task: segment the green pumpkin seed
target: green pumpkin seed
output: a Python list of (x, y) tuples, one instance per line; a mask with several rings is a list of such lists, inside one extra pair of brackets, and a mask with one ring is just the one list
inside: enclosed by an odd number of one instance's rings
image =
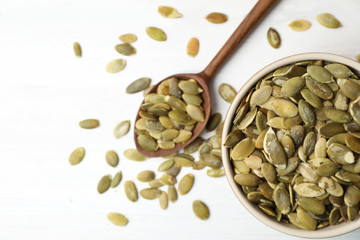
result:
[(73, 47), (74, 52), (76, 57), (82, 57), (82, 50), (80, 44), (78, 42), (74, 42)]
[(338, 166), (338, 165), (331, 161), (325, 163), (320, 165), (317, 169), (316, 171), (318, 175), (325, 177), (329, 177), (334, 175), (337, 171), (339, 167)]
[(297, 216), (299, 220), (299, 221), (305, 225), (307, 229), (311, 230), (315, 230), (317, 225), (317, 220), (315, 219), (311, 216), (304, 210), (301, 208), (297, 208)]
[(140, 146), (145, 150), (151, 152), (157, 151), (158, 150), (158, 146), (155, 140), (150, 136), (142, 134), (137, 137), (137, 141)]
[(219, 113), (215, 113), (211, 115), (209, 120), (206, 126), (207, 131), (209, 132), (215, 130), (220, 123), (222, 118), (222, 115)]
[(126, 89), (126, 93), (133, 94), (131, 93), (136, 93), (144, 90), (148, 87), (150, 86), (151, 79), (146, 77), (144, 77), (136, 80), (129, 85), (128, 85)]
[(350, 221), (352, 221), (356, 220), (359, 215), (359, 206), (355, 206), (357, 207), (347, 207), (347, 214)]
[(136, 41), (137, 40), (137, 36), (136, 35), (131, 33), (126, 33), (128, 34), (124, 34), (120, 36), (119, 35), (119, 40), (125, 43), (132, 43)]
[(251, 96), (250, 103), (250, 105), (254, 106), (261, 105), (268, 101), (272, 93), (273, 89), (271, 86), (263, 86), (255, 91)]
[(320, 108), (323, 107), (323, 103), (321, 99), (311, 91), (308, 89), (303, 89), (300, 91), (303, 98), (311, 105), (316, 108)]
[(111, 182), (111, 175), (106, 175), (102, 177), (99, 182), (97, 188), (98, 192), (101, 194), (105, 192), (110, 188)]
[(275, 29), (271, 28), (269, 28), (267, 32), (267, 39), (269, 43), (272, 47), (276, 49), (280, 47), (281, 43), (280, 35), (279, 34)]
[(294, 155), (295, 151), (295, 146), (293, 141), (291, 137), (287, 135), (285, 135), (285, 136), (281, 138), (281, 145), (282, 145), (285, 152), (288, 158), (292, 157)]
[(127, 159), (135, 161), (143, 161), (147, 159), (146, 157), (141, 154), (135, 149), (128, 149), (124, 151), (124, 155)]
[(332, 64), (327, 64), (324, 68), (328, 70), (331, 74), (337, 78), (347, 78), (354, 74), (352, 72), (349, 68), (342, 64), (334, 63)]
[(192, 104), (188, 104), (186, 107), (186, 111), (192, 119), (198, 122), (204, 122), (205, 118), (205, 115), (203, 111), (199, 106)]
[(350, 129), (350, 126), (347, 126), (349, 132), (350, 131), (359, 131), (360, 129), (360, 106), (359, 101), (360, 99), (359, 99), (355, 101), (350, 103), (349, 107), (349, 111), (354, 120), (356, 124), (353, 124), (356, 126), (352, 127), (355, 129)]
[(146, 30), (147, 35), (154, 40), (159, 41), (166, 41), (167, 39), (167, 37), (164, 31), (156, 27), (147, 27)]
[(206, 204), (199, 200), (195, 200), (192, 205), (193, 211), (197, 217), (201, 219), (201, 220), (205, 220), (209, 218), (210, 214), (208, 207), (207, 208)]
[(330, 138), (340, 133), (344, 133), (345, 131), (343, 124), (332, 122), (325, 124), (321, 126), (318, 130), (321, 136), (323, 136), (327, 138)]
[(273, 193), (273, 198), (277, 208), (279, 209), (282, 214), (287, 214), (289, 213), (291, 209), (290, 202), (290, 197), (288, 191), (284, 188), (279, 185), (275, 188), (275, 189)]
[(341, 90), (344, 95), (352, 100), (356, 100), (359, 96), (360, 89), (360, 85), (355, 83), (355, 82), (345, 79), (338, 79), (337, 82)]
[(345, 142), (347, 146), (348, 147), (353, 151), (360, 154), (360, 139), (355, 137), (351, 135), (346, 135), (345, 138)]
[(261, 166), (261, 172), (266, 180), (270, 183), (275, 184), (277, 183), (277, 173), (275, 167), (270, 163), (262, 163)]
[(239, 173), (234, 176), (234, 179), (237, 184), (244, 186), (253, 187), (254, 187), (258, 186), (261, 182), (261, 179), (257, 176), (253, 174), (249, 173), (248, 174), (240, 173)]
[(160, 103), (164, 103), (165, 101), (165, 96), (157, 94), (158, 93), (151, 93), (147, 95), (146, 95), (144, 99), (145, 102), (148, 103), (156, 104)]
[(110, 186), (112, 187), (110, 188), (114, 188), (117, 187), (120, 183), (122, 179), (122, 171), (118, 171), (120, 172), (117, 172), (113, 178), (112, 178)]
[(182, 14), (180, 13), (174, 8), (167, 6), (159, 6), (158, 9), (159, 14), (163, 16), (163, 17), (170, 18), (178, 18), (182, 17)]
[(124, 184), (125, 193), (127, 197), (130, 201), (135, 202), (138, 200), (138, 192), (135, 183), (133, 181), (127, 180), (129, 181), (125, 181)]
[(232, 159), (235, 160), (242, 160), (244, 159), (252, 153), (255, 149), (255, 145), (254, 141), (250, 138), (245, 138), (235, 145), (230, 154)]
[(168, 197), (169, 199), (173, 204), (176, 200), (177, 202), (178, 196), (177, 191), (175, 187), (176, 186), (170, 185), (168, 187)]
[(82, 128), (87, 129), (91, 129), (99, 127), (100, 123), (99, 124), (99, 120), (95, 119), (85, 119), (87, 120), (83, 120), (79, 122), (79, 126)]
[(297, 215), (297, 213), (293, 212), (289, 214), (288, 213), (288, 217), (290, 222), (291, 223), (297, 227), (305, 230), (309, 230), (307, 226), (302, 222), (300, 220)]
[(352, 118), (350, 114), (344, 111), (339, 110), (334, 108), (327, 108), (325, 111), (326, 116), (331, 120), (333, 120), (335, 122), (342, 123), (346, 123), (350, 122)]
[(338, 182), (334, 181), (333, 180), (334, 185), (335, 186), (326, 188), (326, 192), (327, 192), (332, 195), (338, 197), (339, 197), (343, 196), (344, 192), (343, 188), (342, 187)]
[(131, 124), (129, 120), (124, 120), (126, 121), (123, 121), (116, 125), (113, 131), (114, 137), (116, 138), (120, 138), (128, 133), (130, 128)]
[(191, 138), (192, 134), (192, 132), (191, 131), (183, 130), (181, 129), (179, 132), (179, 133), (178, 137), (173, 140), (174, 143), (180, 143), (185, 142)]
[(225, 14), (217, 12), (213, 12), (211, 13), (210, 13), (204, 18), (208, 21), (214, 24), (220, 24), (226, 22), (228, 18), (227, 17)]
[(168, 185), (172, 185), (176, 184), (176, 178), (174, 176), (167, 173), (165, 174), (163, 174), (159, 179), (163, 184)]
[(128, 219), (122, 214), (115, 212), (111, 212), (107, 214), (107, 217), (109, 221), (115, 225), (122, 226), (126, 226), (128, 223)]
[(197, 95), (187, 94), (182, 94), (181, 96), (185, 103), (188, 104), (193, 104), (199, 106), (201, 105), (203, 100), (202, 99), (201, 97)]
[(306, 124), (311, 127), (315, 126), (316, 121), (316, 117), (313, 111), (308, 103), (303, 100), (300, 100), (298, 104), (299, 112), (299, 114), (301, 118), (304, 122)]
[(188, 174), (187, 174), (181, 179), (179, 183), (178, 190), (181, 195), (185, 195), (186, 194), (190, 191), (193, 186), (194, 182), (194, 175), (190, 173)]
[(257, 191), (251, 191), (253, 192), (249, 192), (247, 195), (248, 200), (254, 203), (260, 203), (260, 200), (264, 198), (264, 197), (261, 192)]
[(168, 197), (167, 193), (163, 191), (160, 196), (159, 199), (159, 203), (160, 207), (164, 210), (167, 209), (168, 205)]
[(148, 183), (151, 188), (158, 188), (164, 186), (164, 185), (159, 179), (155, 179), (148, 182)]
[(172, 123), (170, 118), (167, 116), (160, 116), (159, 119), (160, 124), (165, 128), (168, 129), (170, 129), (174, 127)]
[(158, 168), (158, 171), (166, 171), (170, 169), (174, 164), (175, 163), (173, 159), (168, 159), (170, 160), (167, 160), (160, 164)]
[(300, 162), (300, 159), (297, 157), (292, 157), (288, 159), (288, 161), (287, 165), (285, 169), (278, 169), (277, 171), (279, 175), (280, 176), (284, 176), (288, 175), (293, 172), (295, 171), (295, 170), (298, 166)]
[(144, 170), (146, 171), (143, 171), (139, 173), (138, 172), (137, 178), (139, 181), (144, 182), (148, 182), (155, 179), (155, 174), (154, 172), (149, 170)]
[(221, 168), (222, 164), (221, 158), (217, 156), (210, 154), (204, 154), (200, 156), (200, 163), (206, 166), (208, 166), (216, 169)]
[(324, 213), (325, 211), (325, 207), (323, 203), (313, 198), (300, 198), (295, 201), (299, 204), (298, 205), (308, 212), (318, 215), (320, 215)]
[(227, 136), (224, 143), (224, 146), (230, 148), (234, 147), (242, 138), (243, 140), (244, 135), (242, 131), (238, 130), (234, 130), (229, 134)]
[(312, 167), (310, 164), (306, 163), (300, 163), (298, 166), (298, 170), (299, 172), (307, 181), (312, 182), (317, 182), (320, 177), (317, 173), (316, 170), (316, 168)]
[(355, 207), (359, 204), (360, 200), (360, 192), (359, 188), (358, 188), (354, 186), (348, 186), (345, 193), (344, 198), (344, 200), (345, 204), (349, 207)]
[(347, 165), (354, 163), (355, 160), (354, 155), (351, 150), (347, 147), (341, 144), (337, 143), (334, 143), (328, 148), (327, 153), (331, 159), (337, 163)]
[(85, 149), (86, 148), (81, 147), (77, 148), (70, 154), (69, 159), (69, 163), (72, 165), (76, 165), (80, 163), (83, 159), (85, 155)]
[(306, 85), (310, 91), (311, 91), (316, 95), (321, 98), (326, 99), (331, 99), (333, 96), (333, 92), (332, 90), (327, 84), (316, 81), (310, 77), (306, 77)]
[(290, 78), (298, 76), (301, 76), (306, 73), (306, 68), (298, 66), (299, 65), (289, 65), (287, 66), (281, 67), (275, 70), (273, 74), (274, 77), (285, 77)]
[(106, 152), (106, 156), (105, 157), (107, 162), (110, 166), (115, 167), (118, 165), (119, 159), (119, 158), (116, 152), (112, 150), (110, 150)]
[(262, 160), (259, 156), (253, 155), (252, 155), (248, 156), (248, 157), (244, 159), (244, 161), (248, 167), (255, 170), (259, 170), (261, 168), (262, 164)]
[(134, 55), (136, 54), (136, 50), (131, 44), (127, 43), (121, 43), (123, 44), (118, 44), (115, 46), (115, 50), (119, 53), (125, 56), (129, 56)]
[(231, 103), (235, 97), (236, 96), (236, 92), (233, 87), (228, 84), (224, 83), (223, 83), (219, 85), (218, 91), (219, 93), (222, 98), (227, 102)]
[(325, 27), (330, 28), (336, 28), (340, 27), (340, 23), (332, 14), (326, 13), (322, 13), (317, 16), (317, 21), (322, 25)]
[(310, 74), (311, 78), (322, 83), (329, 83), (333, 81), (333, 77), (331, 73), (326, 69), (324, 67), (315, 65), (309, 65), (307, 68), (307, 72)]
[(125, 68), (126, 64), (126, 60), (124, 59), (117, 59), (110, 61), (106, 66), (106, 68), (105, 68), (108, 73), (115, 73), (119, 72)]
[(246, 113), (249, 107), (249, 103), (247, 101), (244, 105), (239, 108), (239, 110), (236, 115), (233, 121), (234, 126), (235, 125), (237, 124), (242, 120)]
[(222, 177), (226, 174), (225, 173), (224, 169), (208, 169), (207, 171), (207, 175), (211, 177)]
[(313, 183), (299, 183), (301, 184), (296, 184), (294, 187), (295, 192), (301, 196), (304, 197), (318, 197), (323, 195), (324, 193), (325, 195), (325, 191), (324, 189), (319, 187), (317, 184)]
[(275, 217), (276, 215), (276, 214), (272, 208), (261, 204), (258, 205), (260, 209), (268, 215)]
[(275, 132), (273, 131), (271, 127), (270, 127), (265, 136), (264, 141), (264, 149), (267, 154), (269, 157), (269, 161), (278, 168), (280, 169), (284, 169), (286, 168), (287, 160), (285, 152), (282, 146), (277, 139)]
[(285, 83), (281, 89), (281, 93), (282, 93), (284, 97), (291, 97), (293, 96), (300, 91), (305, 84), (305, 79), (302, 77), (294, 77), (285, 82)]
[(162, 193), (162, 191), (156, 188), (146, 188), (141, 190), (140, 191), (140, 195), (145, 199), (151, 200), (159, 198)]
[(194, 57), (198, 54), (199, 48), (199, 41), (196, 37), (192, 37), (194, 38), (191, 38), (188, 42), (186, 49), (188, 56), (193, 57)]
[(291, 117), (295, 117), (298, 113), (298, 109), (295, 104), (287, 100), (283, 99), (275, 99), (273, 102), (273, 111), (278, 115), (281, 117), (289, 118)]
[(340, 208), (333, 208), (330, 213), (329, 217), (329, 221), (330, 225), (336, 225), (340, 218), (341, 217), (340, 212)]
[(269, 199), (269, 200), (273, 201), (273, 190), (267, 182), (264, 182), (259, 185), (259, 189), (265, 198)]
[(199, 148), (200, 146), (203, 142), (204, 141), (203, 138), (199, 137), (194, 140), (194, 141), (184, 148), (184, 153), (186, 154), (190, 154), (196, 152)]
[(291, 22), (288, 26), (293, 30), (298, 32), (303, 31), (304, 31), (310, 28), (311, 24), (309, 21), (301, 19), (297, 19), (299, 20), (295, 20)]

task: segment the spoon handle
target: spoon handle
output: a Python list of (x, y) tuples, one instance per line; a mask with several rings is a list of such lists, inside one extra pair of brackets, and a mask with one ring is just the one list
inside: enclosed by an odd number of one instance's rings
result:
[(199, 74), (203, 79), (207, 81), (213, 76), (216, 71), (225, 61), (228, 57), (239, 44), (254, 27), (259, 21), (266, 13), (278, 0), (259, 0), (234, 32), (217, 54), (203, 71)]

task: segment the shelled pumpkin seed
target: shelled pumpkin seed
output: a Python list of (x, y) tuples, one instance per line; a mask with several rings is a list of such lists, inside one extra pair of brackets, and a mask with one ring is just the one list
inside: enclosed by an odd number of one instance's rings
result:
[[(234, 179), (242, 188), (249, 201), (257, 204), (262, 211), (280, 221), (289, 222), (300, 228), (307, 230), (313, 230), (349, 220), (353, 221), (358, 218), (360, 205), (360, 154), (360, 121), (360, 88), (359, 77), (348, 67), (342, 64), (314, 60), (281, 67), (259, 81), (248, 93), (241, 102), (234, 117), (233, 125), (223, 144), (228, 149), (235, 173)], [(279, 76), (283, 80), (279, 86)], [(248, 131), (255, 128), (256, 132)]]
[[(137, 140), (140, 146), (147, 151), (156, 151), (159, 149), (172, 149), (179, 143), (183, 143), (190, 139), (192, 135), (192, 130), (197, 122), (203, 122), (205, 119), (204, 111), (200, 105), (202, 101), (200, 94), (203, 90), (194, 79), (184, 80), (179, 80), (175, 78), (170, 78), (160, 83), (156, 93), (151, 93), (145, 96), (145, 100), (139, 112), (140, 117), (135, 124), (135, 131), (137, 136)], [(201, 99), (193, 104), (191, 99), (188, 97), (186, 101), (181, 97), (185, 95)]]
[(300, 32), (300, 31), (304, 31), (310, 28), (311, 24), (309, 21), (302, 19), (298, 19), (293, 21), (288, 25), (292, 30)]
[(119, 40), (125, 43), (132, 43), (136, 41), (137, 40), (137, 36), (136, 35), (131, 33), (126, 33), (128, 34), (124, 34), (120, 36), (119, 35)]
[(213, 12), (209, 14), (205, 17), (207, 21), (208, 21), (215, 24), (220, 24), (226, 22), (228, 18), (227, 17), (225, 14), (217, 12)]
[(198, 54), (199, 48), (200, 47), (198, 38), (192, 37), (194, 38), (192, 38), (188, 41), (186, 51), (187, 49), (187, 53), (190, 57), (194, 57)]
[(178, 18), (182, 17), (182, 14), (175, 9), (175, 8), (167, 6), (159, 6), (158, 9), (159, 14), (163, 16), (163, 17), (170, 18)]
[(76, 57), (82, 57), (82, 50), (80, 44), (78, 42), (74, 42), (73, 47), (74, 52)]

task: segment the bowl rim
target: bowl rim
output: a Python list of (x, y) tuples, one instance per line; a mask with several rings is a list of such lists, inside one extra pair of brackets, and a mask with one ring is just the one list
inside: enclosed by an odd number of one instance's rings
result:
[[(274, 221), (275, 220), (264, 213), (254, 204), (249, 201), (243, 193), (239, 186), (234, 180), (234, 175), (229, 156), (229, 150), (222, 145), (221, 149), (222, 151), (222, 156), (226, 177), (231, 188), (235, 195), (241, 203), (247, 210), (250, 213), (262, 223), (278, 231), (292, 236), (306, 238), (326, 238), (338, 236), (355, 230), (360, 228), (360, 218), (352, 222), (343, 223), (333, 226), (327, 227), (314, 231), (298, 229), (290, 224), (281, 223)], [(323, 60), (331, 62), (335, 62), (344, 64), (357, 71), (360, 72), (360, 63), (352, 59), (340, 55), (320, 52), (311, 52), (307, 53), (302, 53), (285, 57), (269, 64), (257, 72), (241, 87), (230, 106), (225, 117), (222, 135), (222, 144), (225, 140), (225, 138), (229, 132), (234, 114), (238, 105), (250, 88), (256, 84), (259, 80), (270, 72), (280, 67), (297, 62), (309, 60)]]

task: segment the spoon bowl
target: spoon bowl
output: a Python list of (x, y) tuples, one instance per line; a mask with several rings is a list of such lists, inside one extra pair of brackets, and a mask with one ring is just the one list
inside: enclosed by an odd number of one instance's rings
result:
[[(139, 144), (137, 140), (138, 136), (134, 127), (134, 138), (137, 150), (143, 155), (147, 157), (160, 157), (169, 155), (176, 152), (185, 147), (198, 137), (206, 126), (211, 114), (211, 100), (209, 90), (207, 83), (213, 76), (218, 68), (220, 67), (236, 48), (245, 37), (256, 25), (266, 13), (278, 0), (259, 0), (249, 13), (230, 37), (214, 58), (202, 72), (195, 74), (176, 74), (168, 77), (161, 81), (150, 90), (149, 93), (156, 93), (158, 86), (165, 80), (173, 77), (182, 80), (194, 79), (203, 90), (201, 96), (203, 101), (202, 106), (205, 116), (205, 120), (202, 122), (197, 122), (194, 129), (192, 131), (192, 135), (190, 139), (183, 143), (177, 143), (173, 149), (162, 149), (152, 152), (143, 149)], [(140, 109), (138, 110), (135, 122), (140, 118), (139, 113)]]

